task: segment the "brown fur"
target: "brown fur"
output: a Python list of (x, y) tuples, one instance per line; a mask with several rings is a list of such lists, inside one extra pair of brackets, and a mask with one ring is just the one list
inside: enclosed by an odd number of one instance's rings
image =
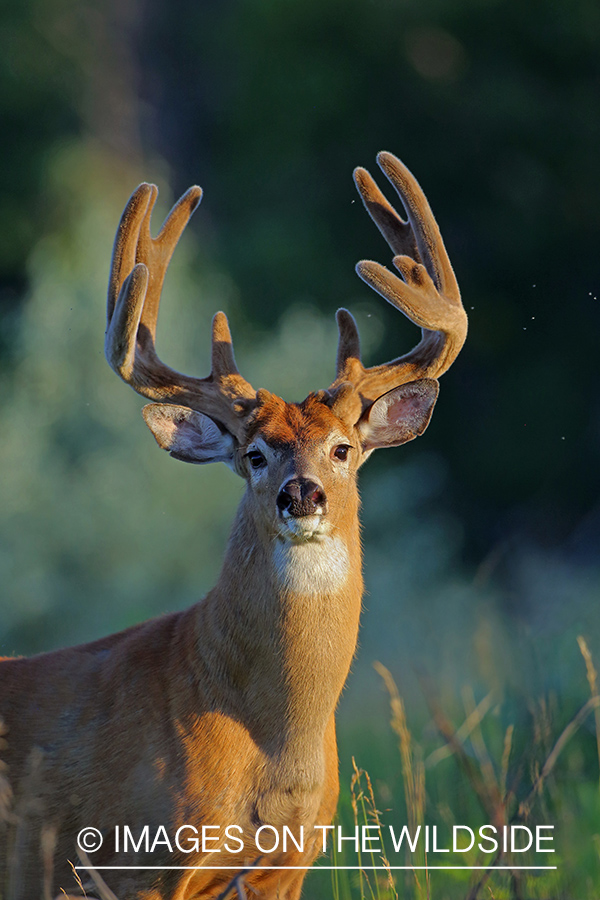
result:
[[(361, 261), (357, 274), (422, 328), (422, 340), (409, 354), (368, 370), (361, 364), (357, 326), (348, 311), (337, 311), (340, 336), (336, 378), (331, 387), (292, 405), (264, 390), (256, 392), (237, 370), (226, 316), (214, 316), (211, 374), (197, 379), (169, 369), (155, 356), (154, 341), (161, 288), (171, 254), (202, 193), (193, 186), (175, 205), (156, 238), (151, 237), (150, 220), (157, 187), (143, 184), (131, 196), (117, 232), (109, 284), (105, 354), (111, 366), (134, 390), (155, 402), (143, 414), (159, 445), (181, 460), (198, 463), (224, 461), (247, 480), (218, 583), (205, 599), (185, 612), (169, 615), (86, 645), (26, 659), (0, 660), (0, 713), (7, 725), (5, 759), (15, 799), (8, 813), (0, 804), (0, 892), (3, 900), (30, 900), (74, 891), (69, 859), (76, 861), (76, 834), (87, 825), (102, 830), (105, 844), (93, 857), (94, 865), (181, 865), (206, 867), (188, 871), (114, 870), (105, 879), (120, 900), (189, 900), (216, 897), (232, 878), (231, 870), (210, 871), (209, 864), (243, 869), (257, 860), (254, 834), (263, 824), (305, 832), (305, 850), (267, 853), (266, 863), (288, 869), (252, 870), (246, 880), (257, 897), (296, 900), (306, 873), (291, 866), (310, 866), (318, 853), (321, 835), (313, 826), (330, 824), (336, 808), (338, 783), (334, 712), (355, 650), (362, 590), (356, 471), (373, 449), (400, 445), (426, 429), (438, 392), (437, 378), (450, 366), (465, 341), (467, 321), (454, 275), (428, 202), (412, 174), (390, 153), (377, 159), (404, 203), (411, 224), (402, 220), (364, 169), (355, 170), (356, 183), (366, 207), (394, 253), (398, 270), (410, 263), (405, 282), (375, 262)], [(164, 848), (152, 854), (115, 854), (112, 828), (128, 825), (136, 838), (144, 826), (165, 828), (170, 838), (181, 825), (241, 826), (246, 841), (241, 851), (170, 855)]]
[[(287, 404), (272, 395), (250, 423), (249, 440), (259, 435), (281, 456), (262, 503), (250, 486), (237, 513), (219, 582), (204, 600), (185, 612), (165, 616), (92, 643), (28, 659), (7, 659), (0, 664), (0, 714), (8, 725), (6, 760), (20, 822), (18, 847), (14, 847), (15, 830), (0, 826), (0, 884), (10, 884), (8, 898), (40, 897), (40, 837), (42, 825), (52, 824), (58, 831), (53, 890), (72, 890), (73, 880), (67, 860), (76, 860), (75, 837), (80, 828), (90, 824), (106, 833), (105, 848), (91, 857), (93, 864), (248, 865), (256, 859), (253, 834), (261, 824), (288, 825), (296, 835), (303, 824), (308, 843), (304, 853), (274, 854), (267, 862), (274, 865), (311, 865), (322, 839), (312, 826), (332, 822), (338, 793), (334, 711), (355, 649), (362, 589), (356, 475), (358, 457), (338, 487), (328, 458), (316, 468), (329, 498), (334, 532), (347, 546), (351, 572), (343, 588), (326, 595), (299, 596), (277, 583), (269, 556), (275, 536), (269, 524), (273, 496), (289, 468), (306, 471), (314, 448), (332, 427), (343, 432), (346, 426), (323, 404), (309, 398), (302, 405)], [(171, 836), (181, 824), (240, 825), (247, 839), (245, 851), (206, 860), (205, 855), (133, 854), (120, 858), (109, 852), (114, 824), (128, 824), (136, 835), (144, 825), (165, 825)], [(104, 872), (119, 900), (132, 897), (150, 900), (216, 896), (233, 875), (232, 871), (164, 872)], [(304, 871), (255, 871), (246, 879), (264, 896), (298, 897)], [(25, 814), (28, 762), (35, 747), (42, 748), (41, 792), (36, 807)], [(12, 870), (8, 862), (11, 850), (18, 852)]]

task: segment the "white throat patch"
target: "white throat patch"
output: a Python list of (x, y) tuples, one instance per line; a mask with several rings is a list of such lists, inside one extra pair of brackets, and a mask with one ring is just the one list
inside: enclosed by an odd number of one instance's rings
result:
[(273, 553), (273, 562), (277, 578), (281, 586), (297, 594), (308, 596), (317, 594), (334, 592), (340, 589), (347, 580), (349, 571), (349, 557), (346, 545), (339, 537), (324, 536), (319, 539), (300, 543), (291, 543), (287, 541), (276, 540)]

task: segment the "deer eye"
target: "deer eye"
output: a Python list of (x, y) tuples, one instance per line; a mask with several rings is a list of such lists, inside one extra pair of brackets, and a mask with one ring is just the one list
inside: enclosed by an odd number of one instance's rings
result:
[(258, 469), (264, 467), (266, 464), (266, 460), (262, 453), (256, 450), (252, 450), (245, 454), (249, 460), (250, 464), (253, 469)]
[(348, 452), (352, 449), (349, 445), (341, 444), (333, 448), (331, 452), (331, 458), (340, 461), (347, 461), (348, 456)]

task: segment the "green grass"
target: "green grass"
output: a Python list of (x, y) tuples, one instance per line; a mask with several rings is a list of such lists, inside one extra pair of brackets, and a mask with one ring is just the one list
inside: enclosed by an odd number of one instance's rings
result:
[[(594, 662), (585, 640), (580, 637), (582, 688), (579, 696), (561, 696), (553, 689), (536, 699), (484, 693), (479, 698), (468, 684), (451, 708), (444, 708), (434, 682), (421, 675), (422, 698), (408, 710), (389, 672), (382, 666), (376, 666), (390, 696), (390, 728), (363, 721), (341, 733), (342, 788), (338, 819), (345, 835), (356, 825), (376, 825), (381, 838), (381, 853), (358, 853), (345, 841), (341, 854), (332, 845), (326, 864), (363, 867), (361, 871), (340, 869), (332, 873), (331, 887), (321, 872), (309, 873), (304, 895), (342, 900), (537, 900), (597, 900), (600, 886), (599, 695)], [(552, 825), (553, 853), (481, 853), (476, 847), (464, 853), (453, 853), (450, 843), (453, 825), (467, 825), (475, 831), (488, 822), (498, 827)], [(451, 853), (425, 853), (421, 842), (416, 853), (395, 852), (389, 833), (390, 824), (397, 834), (405, 824), (413, 835), (418, 826), (438, 827), (439, 846), (450, 846)], [(435, 865), (485, 866), (482, 870), (436, 870)], [(547, 871), (523, 871), (510, 866), (556, 865)], [(423, 866), (427, 868), (401, 871), (391, 867), (406, 865)], [(351, 765), (344, 748), (352, 746)], [(384, 868), (376, 873), (368, 868), (376, 865)]]

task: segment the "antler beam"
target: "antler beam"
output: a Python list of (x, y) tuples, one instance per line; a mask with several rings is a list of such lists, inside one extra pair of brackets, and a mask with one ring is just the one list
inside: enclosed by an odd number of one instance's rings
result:
[(158, 237), (152, 238), (150, 232), (151, 215), (158, 193), (156, 186), (142, 183), (132, 195), (124, 211), (118, 228), (114, 246), (108, 294), (105, 351), (107, 360), (116, 373), (138, 393), (151, 400), (184, 405), (213, 417), (234, 433), (240, 431), (242, 423), (233, 406), (241, 400), (254, 400), (256, 393), (250, 384), (239, 374), (235, 362), (231, 336), (226, 316), (221, 311), (214, 316), (212, 330), (212, 364), (210, 376), (203, 378), (196, 378), (178, 372), (165, 365), (156, 354), (155, 345), (157, 319), (163, 282), (172, 255), (180, 236), (201, 199), (202, 191), (196, 186), (190, 188), (174, 206), (165, 221)]
[(365, 368), (361, 362), (358, 330), (351, 314), (345, 310), (338, 310), (339, 339), (336, 378), (330, 391), (349, 381), (360, 395), (364, 408), (384, 393), (404, 383), (422, 378), (437, 378), (447, 370), (459, 353), (467, 335), (467, 317), (461, 302), (459, 288), (437, 224), (423, 191), (410, 171), (393, 154), (382, 152), (377, 157), (378, 164), (399, 195), (407, 214), (407, 221), (403, 220), (365, 169), (357, 168), (354, 174), (355, 182), (366, 209), (394, 253), (393, 263), (401, 278), (375, 261), (360, 261), (355, 270), (365, 282), (422, 329), (422, 339), (412, 351), (383, 365)]

